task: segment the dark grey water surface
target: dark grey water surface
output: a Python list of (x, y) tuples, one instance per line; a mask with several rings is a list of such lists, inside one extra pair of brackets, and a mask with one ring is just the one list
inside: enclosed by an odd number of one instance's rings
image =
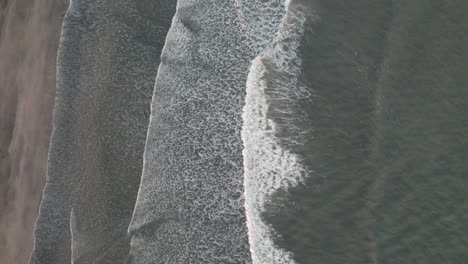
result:
[(314, 94), (312, 102), (296, 102), (296, 107), (307, 114), (303, 122), (297, 126), (311, 130), (304, 145), (300, 147), (288, 145), (287, 140), (283, 140), (284, 146), (303, 156), (305, 164), (313, 173), (304, 185), (276, 194), (271, 207), (265, 217), (282, 236), (277, 243), (295, 254), (296, 261), (301, 264), (368, 263), (439, 263), (462, 264), (468, 261), (468, 73), (468, 35), (466, 31), (468, 23), (468, 3), (464, 1), (362, 1), (314, 1), (320, 17), (318, 21), (308, 21), (300, 53), (303, 63), (302, 83)]
[[(283, 1), (216, 1), (180, 0), (176, 9), (176, 0), (146, 1), (74, 0), (65, 18), (58, 61), (58, 92), (49, 160), (48, 179), (36, 228), (36, 242), (30, 263), (117, 263), (128, 258), (130, 263), (261, 263), (249, 241), (249, 231), (268, 237), (267, 230), (246, 225), (244, 179), (241, 132), (243, 127), (242, 112), (251, 60), (266, 50), (281, 47), (285, 54), (294, 54), (294, 40), (286, 36), (273, 45), (275, 32), (282, 29)], [(283, 60), (288, 67), (303, 69), (298, 82), (313, 96), (277, 98), (288, 93), (287, 80), (295, 79), (273, 62), (282, 52), (266, 54), (261, 60), (267, 71), (259, 79), (266, 82), (265, 96), (270, 102), (268, 117), (275, 121), (280, 147), (301, 157), (302, 163), (311, 173), (304, 184), (277, 193), (268, 201), (264, 219), (278, 232), (277, 245), (293, 253), (298, 264), (388, 263), (403, 264), (468, 264), (468, 103), (468, 15), (468, 2), (460, 0), (353, 0), (293, 0), (290, 4), (309, 15), (298, 54), (303, 64), (298, 66), (294, 57)], [(248, 194), (255, 196), (264, 189), (253, 186)], [(260, 157), (252, 157), (253, 161), (265, 161)], [(287, 13), (291, 21), (295, 13)]]

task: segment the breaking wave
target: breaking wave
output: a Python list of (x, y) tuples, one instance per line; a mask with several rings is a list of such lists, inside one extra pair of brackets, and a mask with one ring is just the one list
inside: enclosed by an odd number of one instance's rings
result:
[[(286, 106), (298, 99), (309, 96), (297, 81), (299, 75), (301, 62), (297, 55), (297, 51), (300, 45), (305, 19), (304, 14), (297, 9), (290, 9), (290, 0), (286, 2), (287, 13), (269, 49), (253, 60), (246, 85), (246, 98), (243, 110), (243, 125), (241, 133), (243, 142), (245, 203), (250, 248), (253, 263), (294, 263), (293, 254), (278, 247), (274, 244), (275, 230), (262, 219), (262, 214), (266, 211), (266, 207), (274, 193), (280, 190), (286, 190), (301, 183), (310, 173), (301, 163), (301, 157), (284, 148), (277, 137), (279, 130), (278, 125), (270, 116), (272, 103), (278, 104), (285, 103), (286, 107), (280, 106), (275, 108), (283, 110), (281, 114), (286, 117), (294, 115), (294, 111)], [(271, 94), (271, 81), (267, 75), (270, 71), (274, 71), (280, 76), (288, 76), (274, 81), (275, 91)]]

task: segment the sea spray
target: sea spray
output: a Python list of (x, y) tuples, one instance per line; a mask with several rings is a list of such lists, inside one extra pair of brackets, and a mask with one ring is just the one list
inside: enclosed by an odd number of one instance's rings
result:
[[(309, 96), (297, 81), (300, 71), (301, 60), (297, 56), (297, 52), (303, 32), (305, 17), (300, 9), (289, 9), (270, 48), (253, 60), (247, 82), (246, 89), (246, 99), (243, 111), (243, 125), (241, 133), (244, 146), (243, 152), (244, 162), (244, 180), (245, 202), (250, 247), (253, 263), (283, 264), (294, 263), (293, 254), (277, 247), (274, 243), (275, 231), (262, 218), (269, 200), (277, 190), (286, 190), (301, 183), (311, 173), (301, 165), (301, 156), (290, 152), (279, 144), (277, 123), (268, 116), (271, 109), (271, 102), (281, 102), (286, 103), (281, 107), (283, 117), (293, 119), (294, 112), (288, 107), (288, 103)], [(273, 70), (286, 77), (278, 80), (281, 88), (272, 94), (268, 94), (269, 81), (265, 74)], [(299, 142), (292, 140), (294, 144), (301, 144)], [(285, 6), (289, 8), (289, 0)]]

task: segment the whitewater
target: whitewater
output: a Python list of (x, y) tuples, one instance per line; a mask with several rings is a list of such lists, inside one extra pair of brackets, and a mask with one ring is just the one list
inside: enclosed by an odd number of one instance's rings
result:
[[(169, 263), (293, 263), (291, 254), (277, 248), (272, 239), (273, 231), (259, 218), (270, 195), (287, 184), (296, 185), (308, 174), (300, 165), (300, 158), (275, 143), (275, 124), (266, 118), (268, 109), (262, 82), (262, 60), (272, 59), (284, 74), (299, 75), (299, 62), (295, 51), (299, 44), (302, 32), (301, 28), (304, 21), (299, 8), (290, 9), (293, 4), (282, 0), (256, 2), (241, 0), (221, 2), (178, 1), (176, 14), (168, 34), (156, 80), (145, 152), (143, 174), (134, 214), (129, 230), (133, 235), (130, 255), (134, 263), (150, 263), (154, 259)], [(294, 77), (284, 82), (285, 95), (293, 101), (301, 87), (296, 85)], [(257, 113), (263, 105), (263, 112)]]
[(46, 182), (34, 235), (35, 242), (30, 264), (76, 263), (181, 264), (189, 263), (238, 264), (353, 263), (461, 263), (466, 257), (466, 162), (466, 67), (468, 53), (464, 53), (468, 5), (451, 1), (346, 1), (294, 0), (72, 0), (64, 18), (57, 60), (57, 92)]
[[(243, 142), (245, 203), (250, 246), (253, 263), (294, 263), (293, 254), (275, 246), (274, 238), (281, 235), (276, 233), (272, 227), (266, 223), (262, 216), (266, 211), (267, 204), (273, 202), (269, 199), (279, 190), (285, 191), (303, 182), (311, 173), (301, 163), (301, 157), (279, 144), (277, 125), (270, 115), (272, 102), (276, 109), (283, 108), (281, 112), (282, 118), (294, 119), (295, 112), (288, 105), (299, 99), (305, 100), (310, 96), (297, 80), (301, 72), (301, 61), (297, 54), (304, 30), (305, 14), (301, 7), (291, 8), (290, 0), (285, 4), (287, 12), (273, 41), (269, 48), (259, 56), (253, 60), (250, 70), (246, 87), (246, 101), (243, 111), (243, 116), (242, 138)], [(272, 81), (267, 75), (268, 71), (274, 71), (277, 75), (288, 78), (280, 78)], [(273, 93), (266, 90), (274, 89)]]
[[(106, 261), (111, 263), (128, 256), (128, 263), (154, 263), (154, 259), (166, 263), (293, 263), (291, 254), (276, 247), (273, 241), (274, 232), (260, 217), (271, 195), (277, 190), (298, 184), (308, 173), (301, 165), (301, 158), (276, 143), (277, 125), (267, 117), (270, 103), (265, 91), (269, 85), (263, 83), (263, 75), (272, 69), (263, 63), (270, 60), (282, 74), (298, 76), (300, 63), (295, 51), (300, 43), (303, 21), (300, 12), (292, 11), (290, 1), (279, 0), (254, 2), (245, 0), (219, 1), (182, 0), (177, 2), (174, 18), (169, 11), (176, 3), (172, 0), (162, 0), (153, 4), (101, 1), (73, 0), (64, 23), (58, 61), (58, 93), (47, 183), (36, 230), (36, 245), (30, 263)], [(293, 100), (302, 87), (289, 77), (283, 82), (285, 100)], [(159, 5), (166, 6), (155, 16), (150, 12)], [(150, 100), (151, 113), (147, 124)]]

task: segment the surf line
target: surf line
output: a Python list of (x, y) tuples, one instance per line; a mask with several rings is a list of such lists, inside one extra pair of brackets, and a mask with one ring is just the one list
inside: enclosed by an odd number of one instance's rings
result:
[[(277, 99), (281, 102), (289, 102), (294, 101), (304, 88), (298, 84), (298, 78), (301, 72), (301, 61), (297, 54), (304, 33), (305, 13), (290, 1), (285, 2), (286, 13), (272, 42), (266, 50), (252, 61), (246, 84), (246, 97), (242, 115), (243, 123), (241, 131), (243, 146), (245, 208), (250, 248), (253, 264), (294, 264), (293, 254), (276, 246), (274, 242), (275, 230), (262, 219), (262, 215), (275, 192), (296, 186), (304, 181), (311, 173), (301, 164), (301, 157), (282, 147), (278, 142), (277, 134), (279, 127), (268, 115), (271, 106), (270, 99)], [(271, 69), (286, 78), (278, 78), (274, 83), (274, 94), (268, 94), (272, 87), (266, 75)], [(285, 107), (283, 114), (288, 115), (294, 115), (293, 111)]]

